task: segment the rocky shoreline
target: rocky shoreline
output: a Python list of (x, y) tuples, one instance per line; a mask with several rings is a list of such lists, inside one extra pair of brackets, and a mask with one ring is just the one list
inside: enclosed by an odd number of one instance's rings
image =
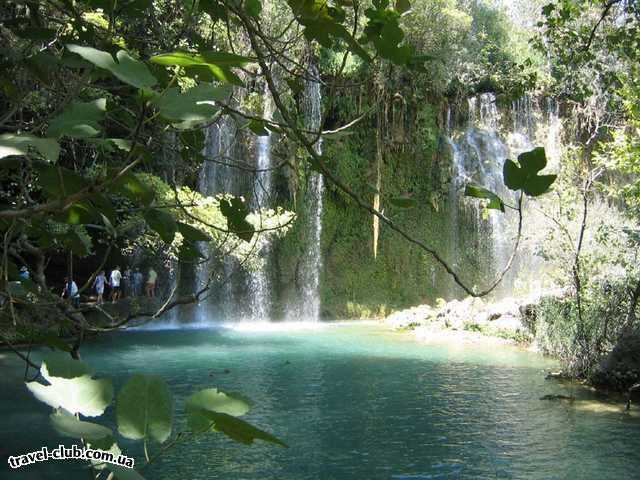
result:
[[(392, 330), (409, 332), (419, 341), (426, 344), (477, 345), (510, 345), (552, 356), (557, 356), (552, 339), (544, 327), (545, 320), (540, 317), (541, 305), (548, 301), (562, 301), (571, 293), (566, 290), (559, 289), (528, 296), (501, 299), (493, 302), (471, 297), (462, 300), (440, 301), (435, 306), (421, 305), (392, 313), (383, 320)], [(625, 396), (627, 403), (640, 403), (640, 336), (630, 335), (620, 339), (618, 343), (603, 359), (594, 374), (589, 379), (582, 379), (581, 383), (595, 387), (599, 392)], [(547, 377), (562, 381), (568, 378), (563, 372), (554, 372)]]
[(454, 341), (465, 343), (504, 344), (519, 345), (535, 351), (542, 351), (536, 340), (536, 323), (537, 309), (543, 300), (551, 298), (561, 298), (568, 293), (562, 289), (518, 298), (505, 298), (491, 303), (479, 298), (468, 297), (463, 300), (441, 301), (435, 306), (421, 305), (393, 313), (384, 319), (385, 324), (396, 330), (411, 331), (418, 340), (427, 343), (443, 343)]

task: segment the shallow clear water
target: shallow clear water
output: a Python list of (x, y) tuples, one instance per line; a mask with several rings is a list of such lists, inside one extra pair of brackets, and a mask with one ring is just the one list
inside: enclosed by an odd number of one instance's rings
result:
[[(159, 374), (167, 379), (176, 397), (179, 424), (183, 424), (182, 409), (185, 397), (196, 390), (210, 386), (243, 393), (256, 403), (246, 419), (276, 434), (291, 446), (288, 450), (260, 442), (251, 446), (238, 445), (215, 433), (192, 444), (179, 447), (145, 473), (146, 479), (258, 479), (262, 480), (487, 478), (540, 479), (617, 479), (640, 478), (640, 417), (624, 413), (621, 406), (593, 402), (585, 392), (577, 392), (582, 398), (572, 404), (538, 400), (543, 394), (570, 393), (570, 387), (544, 380), (544, 371), (554, 364), (534, 354), (506, 348), (484, 347), (428, 347), (372, 324), (263, 325), (264, 329), (240, 323), (238, 329), (139, 331), (104, 336), (84, 347), (83, 358), (95, 367), (99, 375), (113, 377), (117, 390), (131, 373)], [(88, 478), (78, 463), (49, 463), (9, 472), (5, 457), (60, 443), (71, 444), (71, 440), (58, 437), (47, 424), (48, 408), (34, 400), (20, 384), (22, 374), (7, 354), (1, 359), (0, 446), (4, 464), (0, 469), (0, 478), (17, 479), (54, 478)], [(120, 440), (124, 454), (140, 455), (134, 445)]]

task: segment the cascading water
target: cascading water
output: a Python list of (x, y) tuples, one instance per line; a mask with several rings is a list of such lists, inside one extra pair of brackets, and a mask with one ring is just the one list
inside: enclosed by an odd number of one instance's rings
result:
[[(250, 321), (265, 321), (270, 319), (272, 294), (268, 272), (270, 247), (269, 235), (258, 233), (255, 249), (259, 256), (257, 264), (249, 274), (247, 281), (248, 293), (250, 297), (249, 315)], [(256, 144), (256, 172), (254, 185), (253, 208), (259, 212), (270, 207), (272, 193), (272, 164), (271, 149), (272, 135), (270, 131), (267, 135), (257, 137)], [(265, 84), (263, 99), (263, 118), (271, 119), (274, 107), (272, 98)], [(256, 227), (259, 231), (263, 226), (261, 222)], [(262, 213), (258, 217), (262, 220)]]
[[(205, 145), (203, 151), (204, 160), (199, 180), (199, 192), (206, 196), (214, 196), (221, 193), (227, 193), (232, 189), (233, 177), (233, 169), (226, 165), (233, 156), (236, 129), (230, 117), (224, 116), (216, 124), (212, 125), (205, 130)], [(235, 314), (235, 296), (232, 284), (229, 280), (234, 270), (233, 260), (230, 255), (222, 255), (222, 276), (224, 280), (222, 287), (221, 298), (218, 303), (221, 310), (219, 317), (229, 318)], [(200, 250), (204, 257), (210, 259), (199, 265), (196, 272), (196, 291), (201, 289), (208, 283), (214, 263), (211, 259), (212, 253), (208, 244), (203, 243)], [(210, 315), (208, 307), (209, 301), (199, 305), (197, 322), (207, 323)]]
[[(459, 271), (462, 266), (473, 266), (470, 270), (477, 271), (480, 277), (473, 280), (483, 284), (505, 266), (511, 253), (515, 229), (516, 218), (513, 212), (502, 213), (493, 211), (485, 218), (477, 200), (463, 198), (464, 186), (469, 183), (480, 185), (496, 193), (512, 206), (515, 201), (513, 193), (504, 187), (502, 168), (506, 158), (514, 159), (521, 153), (540, 145), (545, 146), (551, 166), (560, 154), (560, 134), (561, 126), (556, 105), (552, 102), (546, 105), (546, 112), (540, 113), (530, 96), (526, 96), (513, 103), (510, 111), (501, 111), (496, 104), (496, 97), (489, 92), (468, 99), (469, 118), (466, 127), (462, 132), (450, 131), (448, 141), (451, 152), (454, 176), (449, 193), (452, 220), (454, 224), (452, 236), (452, 262)], [(504, 294), (511, 290), (517, 274), (524, 269), (534, 270), (535, 266), (530, 254), (516, 257), (516, 266), (508, 273), (503, 290), (498, 290), (497, 295)], [(472, 234), (461, 234), (455, 225), (471, 226)], [(512, 119), (510, 125), (505, 128), (504, 117)]]
[[(318, 321), (320, 314), (320, 299), (319, 290), (322, 261), (321, 243), (324, 183), (323, 177), (320, 173), (313, 171), (309, 174), (306, 197), (306, 221), (307, 237), (306, 244), (299, 275), (299, 289), (297, 303), (289, 312), (288, 317), (295, 320)], [(307, 80), (305, 87), (305, 101), (306, 125), (309, 130), (315, 132), (320, 131), (322, 118), (321, 107), (321, 94), (320, 83), (316, 80)], [(318, 137), (314, 147), (319, 155), (322, 151), (322, 139)], [(318, 78), (319, 72), (315, 66), (311, 66), (309, 74), (313, 78)]]

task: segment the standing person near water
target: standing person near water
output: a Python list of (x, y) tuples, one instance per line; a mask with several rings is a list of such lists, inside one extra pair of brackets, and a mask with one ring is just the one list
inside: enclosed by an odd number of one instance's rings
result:
[(80, 300), (79, 291), (77, 285), (73, 279), (69, 277), (64, 277), (64, 286), (63, 290), (61, 294), (61, 298), (70, 299), (73, 306), (77, 308), (79, 306)]
[(111, 298), (113, 304), (121, 297), (121, 285), (122, 275), (120, 271), (120, 267), (116, 266), (114, 270), (110, 274)]
[(27, 266), (22, 266), (19, 272), (19, 277), (23, 280), (29, 280), (30, 278), (30, 274), (29, 270)]
[(130, 267), (127, 267), (123, 273), (122, 284), (122, 290), (123, 296), (128, 297), (132, 297), (132, 273)]
[(107, 282), (106, 275), (103, 269), (95, 278), (92, 286), (95, 290), (97, 294), (97, 299), (96, 304), (103, 304), (103, 297), (105, 285)]
[(155, 297), (155, 288), (158, 276), (155, 270), (151, 266), (148, 272), (148, 276), (146, 284), (146, 293), (147, 297), (151, 298)]
[(139, 268), (140, 267), (136, 267), (132, 277), (133, 281), (133, 295), (137, 297), (142, 295), (142, 288), (144, 277), (142, 273)]

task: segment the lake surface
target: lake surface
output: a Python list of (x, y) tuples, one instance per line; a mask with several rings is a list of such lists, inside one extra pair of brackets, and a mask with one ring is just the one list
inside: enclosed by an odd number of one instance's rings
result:
[[(260, 442), (251, 446), (237, 445), (219, 434), (211, 434), (192, 444), (180, 446), (143, 473), (147, 479), (171, 480), (206, 479), (304, 480), (383, 479), (617, 479), (640, 478), (640, 415), (623, 413), (621, 406), (595, 402), (586, 391), (573, 391), (580, 399), (572, 404), (539, 400), (545, 394), (571, 394), (571, 387), (544, 380), (544, 371), (555, 365), (541, 356), (506, 347), (426, 347), (401, 334), (392, 333), (375, 324), (333, 323), (329, 324), (237, 324), (230, 329), (133, 331), (103, 336), (83, 347), (83, 359), (95, 368), (98, 375), (113, 378), (117, 390), (132, 373), (159, 374), (168, 381), (176, 398), (177, 423), (182, 426), (184, 398), (200, 388), (215, 387), (244, 394), (256, 403), (245, 419), (288, 442), (288, 450)], [(0, 412), (1, 478), (21, 480), (46, 478), (87, 479), (80, 463), (51, 462), (10, 472), (6, 462), (7, 456), (73, 441), (58, 436), (48, 424), (49, 408), (33, 399), (21, 383), (22, 372), (9, 353), (3, 353), (0, 363)], [(122, 438), (119, 443), (125, 455), (136, 456), (142, 452)], [(113, 409), (109, 407), (107, 419), (113, 422)]]

